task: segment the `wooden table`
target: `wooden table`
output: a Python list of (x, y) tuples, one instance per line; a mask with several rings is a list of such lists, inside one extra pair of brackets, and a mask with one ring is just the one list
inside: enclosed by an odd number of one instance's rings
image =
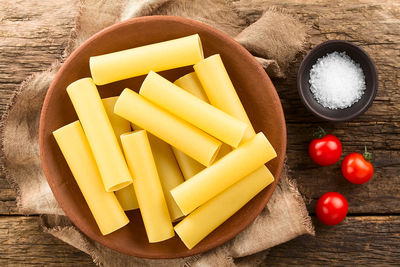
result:
[[(306, 51), (324, 41), (334, 39), (345, 39), (363, 47), (375, 61), (379, 75), (379, 91), (372, 107), (362, 116), (350, 122), (340, 123), (327, 123), (317, 119), (304, 108), (299, 99), (296, 86), (296, 71), (305, 53), (300, 54), (291, 66), (287, 79), (274, 81), (285, 111), (288, 131), (288, 148), (287, 155), (292, 177), (296, 179), (305, 198), (316, 228), (316, 237), (304, 236), (271, 249), (267, 260), (268, 265), (310, 264), (321, 265), (379, 265), (400, 264), (400, 70), (400, 2), (395, 0), (369, 1), (322, 1), (269, 0), (271, 4), (288, 9), (311, 28)], [(75, 14), (62, 12), (60, 1), (43, 0), (17, 1), (13, 0), (3, 0), (0, 6), (0, 111), (4, 112), (5, 104), (11, 94), (28, 75), (47, 69), (55, 59), (59, 59), (69, 36)], [(0, 178), (0, 265), (32, 264), (65, 266), (78, 265), (94, 265), (89, 256), (41, 231), (38, 222), (39, 216), (23, 216), (16, 210), (15, 193), (6, 180), (2, 171)], [(376, 172), (373, 179), (365, 185), (352, 185), (342, 177), (338, 165), (321, 168), (312, 163), (307, 154), (307, 147), (313, 128), (319, 125), (338, 136), (344, 146), (344, 154), (355, 151), (361, 151), (365, 145), (376, 154), (374, 164)], [(328, 191), (338, 191), (346, 196), (350, 204), (348, 216), (344, 222), (334, 227), (324, 226), (315, 219), (314, 212), (315, 203), (319, 196)], [(261, 14), (261, 7), (244, 14), (251, 22)]]

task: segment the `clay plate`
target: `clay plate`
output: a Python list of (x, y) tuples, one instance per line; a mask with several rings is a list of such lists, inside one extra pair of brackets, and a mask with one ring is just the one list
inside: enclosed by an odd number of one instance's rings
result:
[[(234, 237), (253, 221), (266, 205), (276, 187), (284, 162), (286, 147), (286, 126), (280, 101), (276, 91), (267, 74), (248, 51), (227, 35), (207, 25), (183, 18), (166, 16), (151, 16), (132, 19), (109, 27), (94, 35), (71, 54), (56, 75), (47, 93), (43, 106), (40, 121), (39, 137), (40, 153), (44, 172), (55, 197), (66, 214), (77, 227), (90, 238), (116, 251), (134, 256), (148, 258), (173, 258), (189, 256), (210, 250)], [(219, 52), (235, 87), (256, 130), (264, 132), (276, 150), (278, 157), (267, 164), (276, 179), (274, 183), (266, 188), (237, 213), (191, 250), (187, 249), (177, 236), (164, 242), (150, 244), (147, 239), (142, 220), (138, 211), (131, 211), (127, 213), (131, 221), (126, 227), (106, 236), (102, 236), (78, 187), (52, 135), (53, 131), (77, 119), (75, 112), (66, 91), (66, 87), (75, 80), (90, 76), (89, 65), (89, 57), (102, 54), (186, 36), (197, 33), (200, 35), (206, 57)], [(118, 96), (122, 90), (127, 87), (137, 91), (145, 76), (134, 78), (98, 87), (101, 97)], [(172, 81), (189, 72), (193, 71), (192, 67), (186, 67), (159, 73)]]

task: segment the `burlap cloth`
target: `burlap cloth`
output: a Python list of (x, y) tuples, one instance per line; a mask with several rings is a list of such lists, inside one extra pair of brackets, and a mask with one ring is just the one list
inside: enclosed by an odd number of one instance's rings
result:
[[(63, 12), (77, 12), (77, 18), (66, 49), (60, 62), (55, 62), (49, 70), (29, 77), (16, 91), (1, 122), (2, 159), (7, 179), (17, 192), (17, 204), (20, 212), (24, 214), (42, 214), (42, 226), (45, 231), (90, 255), (96, 264), (108, 266), (148, 266), (152, 265), (169, 266), (230, 266), (235, 264), (252, 266), (267, 262), (267, 253), (257, 253), (304, 234), (315, 234), (303, 200), (294, 181), (290, 180), (285, 167), (279, 185), (265, 209), (251, 225), (231, 241), (209, 252), (197, 256), (174, 260), (150, 260), (136, 258), (120, 254), (90, 240), (74, 227), (56, 202), (43, 174), (39, 157), (38, 138), (38, 126), (41, 107), (46, 92), (53, 78), (63, 61), (75, 48), (92, 35), (102, 29), (119, 21), (139, 16), (152, 15), (174, 15), (186, 17), (206, 23), (232, 36), (249, 50), (263, 66), (271, 77), (284, 77), (285, 70), (296, 54), (301, 50), (306, 34), (305, 26), (286, 13), (263, 4), (263, 0), (244, 1), (204, 0), (187, 1), (181, 0), (136, 0), (126, 1), (104, 0), (87, 0), (79, 2), (72, 1), (63, 8)], [(263, 7), (264, 14), (252, 25), (241, 15), (244, 8)], [(233, 261), (247, 255), (246, 260)]]

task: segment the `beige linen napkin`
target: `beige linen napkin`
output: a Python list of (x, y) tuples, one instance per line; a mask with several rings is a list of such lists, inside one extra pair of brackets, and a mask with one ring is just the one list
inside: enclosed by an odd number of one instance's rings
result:
[[(8, 181), (17, 192), (17, 205), (22, 214), (42, 214), (42, 224), (45, 231), (90, 255), (97, 264), (108, 266), (150, 266), (154, 265), (167, 266), (233, 266), (235, 258), (251, 255), (287, 241), (303, 234), (315, 234), (303, 200), (295, 183), (289, 179), (285, 168), (278, 186), (267, 206), (254, 222), (234, 239), (207, 253), (187, 258), (172, 260), (151, 260), (135, 258), (120, 254), (90, 240), (74, 227), (58, 205), (47, 183), (41, 168), (38, 144), (38, 128), (41, 106), (47, 90), (62, 62), (55, 62), (49, 70), (29, 77), (16, 91), (1, 122), (1, 158)], [(301, 50), (306, 34), (305, 26), (289, 15), (279, 10), (266, 6), (263, 15), (255, 22), (251, 24), (246, 18), (241, 16), (244, 7), (252, 7), (253, 1), (247, 1), (249, 5), (236, 5), (236, 1), (218, 0), (136, 0), (124, 1), (102, 0), (87, 0), (69, 3), (70, 11), (78, 13), (68, 45), (63, 55), (63, 60), (78, 46), (96, 32), (119, 21), (135, 17), (149, 15), (175, 15), (194, 19), (208, 24), (234, 37), (253, 54), (271, 77), (284, 77), (285, 70), (296, 54)], [(246, 259), (246, 264), (252, 266), (264, 260), (265, 253), (260, 253)], [(263, 0), (254, 0), (259, 7)]]

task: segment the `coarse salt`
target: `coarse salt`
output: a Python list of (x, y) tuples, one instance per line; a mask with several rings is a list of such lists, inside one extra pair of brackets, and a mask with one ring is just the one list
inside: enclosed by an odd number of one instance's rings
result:
[(358, 63), (354, 62), (345, 52), (336, 52), (336, 51), (318, 59), (316, 63), (312, 67), (310, 73), (310, 89), (313, 94), (315, 99), (323, 106), (330, 109), (343, 109), (351, 106), (358, 101), (359, 101), (364, 93), (366, 87), (365, 82), (365, 77), (363, 71)]

